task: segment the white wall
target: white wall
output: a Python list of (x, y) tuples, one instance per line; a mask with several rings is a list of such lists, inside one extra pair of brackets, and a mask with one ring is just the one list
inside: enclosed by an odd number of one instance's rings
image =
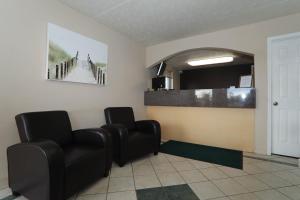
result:
[(150, 66), (157, 61), (171, 54), (187, 49), (205, 47), (217, 47), (233, 49), (255, 54), (255, 64), (257, 96), (257, 107), (255, 115), (255, 151), (258, 153), (267, 154), (267, 104), (268, 100), (267, 75), (267, 37), (296, 32), (300, 32), (300, 14), (296, 14), (263, 22), (216, 32), (207, 34), (199, 35), (191, 37), (168, 42), (152, 46), (146, 48), (146, 66)]
[[(103, 26), (54, 0), (1, 0), (0, 11), (0, 129), (0, 189), (2, 183), (7, 176), (6, 161), (6, 150), (7, 146), (17, 143), (19, 139), (14, 119), (15, 115), (22, 112), (46, 110), (63, 109), (69, 112), (73, 128), (99, 127), (104, 121), (103, 108), (110, 106), (133, 106), (137, 119), (145, 118), (143, 99), (143, 92), (146, 87), (145, 74), (145, 48), (125, 37)], [(109, 48), (108, 57), (108, 85), (104, 87), (90, 85), (49, 81), (44, 79), (46, 65), (47, 25), (48, 21), (107, 44)]]

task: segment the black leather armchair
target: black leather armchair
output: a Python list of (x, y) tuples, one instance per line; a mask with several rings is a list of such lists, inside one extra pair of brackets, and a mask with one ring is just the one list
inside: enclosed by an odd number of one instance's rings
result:
[(122, 166), (128, 161), (137, 158), (146, 154), (153, 153), (157, 155), (159, 150), (161, 139), (161, 132), (160, 125), (157, 121), (149, 120), (135, 121), (134, 116), (133, 109), (129, 107), (114, 107), (112, 108), (106, 108), (105, 111), (106, 125), (101, 127), (112, 134), (113, 148), (113, 157), (115, 161), (120, 165), (118, 166)]
[(63, 111), (49, 111), (45, 112), (36, 112), (20, 114), (16, 116), (16, 121), (22, 143), (8, 147), (7, 152), (8, 164), (9, 186), (15, 195), (21, 194), (31, 200), (63, 200), (70, 197), (99, 179), (104, 176), (108, 176), (112, 161), (112, 151), (110, 134), (102, 129), (87, 129), (72, 131), (70, 121), (67, 112)]

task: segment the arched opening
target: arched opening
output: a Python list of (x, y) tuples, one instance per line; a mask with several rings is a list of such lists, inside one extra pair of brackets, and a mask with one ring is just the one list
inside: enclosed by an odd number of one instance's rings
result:
[(152, 80), (150, 85), (148, 85), (149, 89), (158, 90), (163, 90), (176, 89), (180, 90), (195, 89), (207, 89), (228, 88), (251, 87), (255, 87), (254, 58), (253, 54), (238, 51), (229, 49), (207, 47), (205, 48), (200, 48), (187, 50), (176, 53), (166, 57), (149, 67), (148, 68), (149, 74)]

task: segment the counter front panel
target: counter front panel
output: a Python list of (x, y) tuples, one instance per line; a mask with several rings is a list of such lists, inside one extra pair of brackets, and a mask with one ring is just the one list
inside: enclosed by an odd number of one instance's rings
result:
[(145, 92), (144, 101), (145, 105), (150, 106), (167, 106), (190, 107), (204, 107), (227, 108), (256, 108), (256, 92), (255, 88), (230, 88), (228, 89), (210, 89), (188, 90), (180, 90), (158, 91), (149, 91)]

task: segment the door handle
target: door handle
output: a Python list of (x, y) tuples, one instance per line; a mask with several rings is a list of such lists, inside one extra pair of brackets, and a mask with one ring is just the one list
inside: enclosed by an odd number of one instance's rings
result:
[(274, 102), (273, 103), (274, 106), (278, 106), (278, 102), (276, 101)]

